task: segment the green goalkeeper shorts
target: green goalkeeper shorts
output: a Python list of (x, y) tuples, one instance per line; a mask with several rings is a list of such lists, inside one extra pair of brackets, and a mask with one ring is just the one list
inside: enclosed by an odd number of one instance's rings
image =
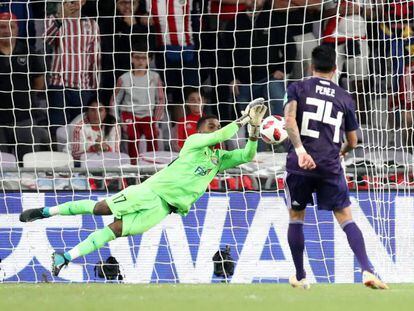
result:
[(122, 219), (122, 236), (141, 234), (145, 232), (159, 223), (170, 213), (170, 209), (168, 203), (161, 198), (156, 194), (147, 186), (144, 184), (130, 186), (105, 200), (116, 219)]

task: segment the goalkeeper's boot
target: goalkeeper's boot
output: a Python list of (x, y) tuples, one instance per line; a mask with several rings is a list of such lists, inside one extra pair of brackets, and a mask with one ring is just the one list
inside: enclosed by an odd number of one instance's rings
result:
[(42, 208), (36, 208), (34, 209), (30, 209), (26, 210), (21, 213), (19, 218), (21, 222), (32, 222), (39, 219), (47, 218), (50, 217), (44, 214), (44, 209)]
[(389, 287), (377, 277), (373, 274), (367, 271), (363, 271), (363, 284), (367, 287), (374, 289), (389, 289)]
[(289, 278), (289, 282), (292, 287), (295, 288), (310, 289), (310, 285), (309, 281), (305, 278), (304, 278), (299, 281), (297, 280), (296, 275), (294, 275)]
[(52, 255), (52, 273), (54, 276), (58, 276), (62, 268), (67, 266), (69, 262), (69, 261), (63, 254), (54, 252)]

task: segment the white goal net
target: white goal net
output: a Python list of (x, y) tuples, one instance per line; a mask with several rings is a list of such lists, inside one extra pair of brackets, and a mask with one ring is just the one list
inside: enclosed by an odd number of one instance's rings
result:
[[(283, 184), (286, 154), (284, 146), (271, 146), (261, 142), (255, 161), (218, 175), (185, 219), (173, 213), (163, 222), (142, 235), (117, 239), (98, 251), (77, 259), (55, 279), (50, 272), (51, 252), (67, 251), (94, 231), (112, 222), (109, 216), (62, 216), (30, 223), (19, 223), (19, 214), (25, 209), (56, 205), (70, 200), (89, 199), (99, 201), (130, 185), (140, 183), (176, 158), (186, 138), (196, 132), (197, 121), (203, 116), (216, 115), (223, 125), (235, 119), (252, 98), (265, 97), (270, 113), (281, 116), (286, 87), (291, 83), (311, 75), (311, 50), (319, 44), (329, 44), (337, 51), (337, 73), (334, 80), (353, 95), (360, 124), (358, 147), (345, 161), (354, 217), (364, 234), (370, 262), (380, 277), (388, 282), (414, 282), (414, 197), (411, 193), (413, 185), (414, 4), (408, 0), (336, 0), (209, 0), (106, 0), (42, 1), (12, 0), (0, 2), (0, 282), (108, 282), (97, 274), (97, 266), (112, 255), (119, 263), (124, 283), (205, 283), (227, 281), (235, 283), (268, 282), (286, 282), (294, 270), (286, 237), (288, 222)], [(360, 269), (341, 230), (330, 213), (319, 213), (312, 205), (308, 209), (304, 228), (306, 240), (305, 267), (311, 282), (353, 283), (361, 280)], [(225, 246), (229, 246), (235, 273), (225, 278), (214, 274), (213, 255)], [(235, 138), (219, 147), (230, 150), (244, 146), (247, 134), (241, 129)]]

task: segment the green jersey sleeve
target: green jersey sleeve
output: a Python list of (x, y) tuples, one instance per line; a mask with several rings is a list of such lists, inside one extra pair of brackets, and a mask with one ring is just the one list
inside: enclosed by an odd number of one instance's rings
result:
[(253, 160), (257, 150), (258, 142), (249, 140), (246, 145), (244, 149), (238, 149), (231, 151), (222, 151), (221, 159), (221, 163), (219, 171), (221, 172), (227, 169), (235, 167), (241, 164), (249, 162)]
[(239, 127), (236, 123), (232, 123), (215, 132), (207, 134), (195, 134), (190, 136), (185, 143), (178, 158), (165, 168), (143, 182), (155, 193), (170, 205), (176, 208), (178, 213), (183, 216), (187, 215), (192, 204), (198, 200), (205, 192), (209, 185), (221, 168), (225, 169), (249, 161), (253, 158), (256, 151), (257, 143), (251, 142), (247, 144), (245, 149), (228, 152), (209, 147), (215, 145), (230, 138), (237, 132)]
[(239, 127), (234, 121), (223, 128), (212, 133), (204, 134), (200, 133), (198, 134), (194, 134), (188, 137), (183, 147), (182, 151), (186, 152), (187, 150), (203, 148), (204, 147), (213, 146), (217, 144), (225, 141), (229, 139), (235, 135), (238, 131)]

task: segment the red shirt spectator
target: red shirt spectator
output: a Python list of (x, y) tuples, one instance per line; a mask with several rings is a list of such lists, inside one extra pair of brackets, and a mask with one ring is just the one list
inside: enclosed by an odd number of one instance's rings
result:
[(200, 118), (205, 115), (203, 112), (203, 104), (205, 103), (205, 99), (203, 95), (199, 93), (198, 89), (192, 88), (188, 92), (186, 98), (186, 102), (188, 109), (189, 113), (183, 117), (178, 120), (177, 131), (177, 135), (179, 150), (183, 147), (185, 140), (190, 136), (197, 132), (197, 123)]
[[(384, 16), (388, 18), (390, 23), (394, 24), (395, 28), (400, 28), (404, 27), (404, 22), (409, 20), (413, 18), (414, 14), (414, 3), (411, 1), (400, 1), (400, 3), (399, 4), (396, 0), (392, 3), (386, 4), (385, 8), (385, 12)], [(387, 18), (384, 19), (387, 20)]]
[(196, 133), (197, 133), (197, 123), (201, 116), (200, 114), (193, 114), (191, 113), (183, 117), (178, 120), (177, 132), (178, 144), (180, 149), (182, 148), (186, 139), (190, 136)]
[(400, 76), (399, 83), (399, 88), (397, 96), (393, 97), (390, 97), (389, 105), (390, 109), (401, 110), (406, 110), (411, 113), (414, 107), (414, 62), (406, 65), (404, 69), (404, 74)]
[(345, 43), (349, 39), (359, 40), (362, 39), (366, 39), (367, 25), (364, 17), (360, 13), (360, 8), (357, 4), (347, 1), (341, 3), (339, 10), (340, 16), (334, 16), (329, 19), (323, 34), (324, 42), (329, 43), (335, 43), (337, 39), (339, 44)]
[(220, 20), (225, 21), (233, 20), (236, 14), (245, 10), (247, 8), (244, 4), (244, 0), (212, 0), (211, 3), (211, 13), (216, 14), (218, 14)]
[(414, 80), (414, 63), (405, 67), (405, 73), (403, 77), (402, 76), (401, 87), (402, 89), (400, 93), (400, 99), (404, 99), (404, 100), (406, 104), (406, 109), (408, 110), (412, 110), (413, 108), (413, 100)]

